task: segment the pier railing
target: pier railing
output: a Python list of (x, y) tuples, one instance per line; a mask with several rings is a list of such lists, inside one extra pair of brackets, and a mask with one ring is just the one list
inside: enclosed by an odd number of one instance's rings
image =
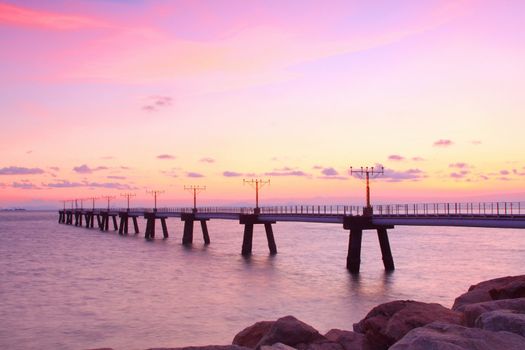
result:
[[(499, 216), (525, 216), (525, 202), (460, 202), (456, 203), (426, 203), (404, 204), (385, 204), (373, 206), (373, 216), (380, 216)], [(333, 215), (356, 216), (363, 215), (363, 211), (364, 207), (352, 205), (287, 205), (285, 206), (267, 206), (259, 208), (259, 213), (271, 215), (305, 215), (328, 216)], [(254, 214), (256, 209), (249, 207), (225, 207), (219, 206), (213, 207), (198, 207), (198, 213), (219, 214)], [(156, 212), (161, 213), (193, 213), (193, 208), (189, 207), (163, 207), (157, 208)], [(156, 211), (152, 208), (130, 208), (129, 212), (139, 212), (150, 213)], [(110, 211), (126, 212), (127, 208), (112, 207)], [(107, 211), (107, 208), (94, 208), (98, 211)]]

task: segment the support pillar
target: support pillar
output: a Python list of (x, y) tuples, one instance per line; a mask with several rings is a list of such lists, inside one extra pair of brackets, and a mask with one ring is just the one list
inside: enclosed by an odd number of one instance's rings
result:
[(355, 274), (359, 273), (360, 267), (361, 244), (362, 242), (362, 229), (351, 229), (350, 231), (348, 251), (347, 260), (347, 268), (350, 272)]
[(182, 242), (183, 245), (191, 245), (193, 242), (193, 236), (194, 220), (192, 219), (188, 219), (184, 220), (184, 226)]
[(137, 219), (138, 218), (134, 216), (133, 218), (132, 216), (134, 228), (135, 234), (138, 234), (139, 233), (139, 229)]
[(119, 230), (118, 229), (117, 221), (116, 219), (116, 215), (112, 215), (111, 218), (112, 216), (113, 226), (115, 231)]
[(386, 271), (393, 271), (395, 268), (390, 246), (389, 241), (387, 230), (386, 228), (378, 228), (377, 231), (380, 246), (381, 250), (383, 263)]
[(168, 238), (169, 237), (167, 228), (166, 219), (166, 218), (162, 217), (164, 218), (161, 218), (162, 229), (163, 231), (163, 236), (164, 238)]
[(128, 227), (129, 219), (127, 215), (126, 214), (126, 218), (124, 224), (124, 232), (123, 232), (126, 236), (129, 232)]
[(207, 226), (206, 220), (200, 220), (202, 232), (203, 234), (203, 238), (206, 245), (210, 244), (210, 239)]
[(153, 214), (149, 214), (145, 215), (145, 217), (147, 221), (145, 236), (146, 239), (154, 239), (155, 235), (155, 229), (156, 217), (155, 213), (151, 213)]
[(242, 246), (242, 255), (246, 256), (251, 255), (252, 251), (253, 234), (253, 230), (254, 224), (252, 223), (246, 223), (244, 229), (243, 241)]
[(83, 223), (83, 216), (82, 212), (79, 213), (78, 222), (78, 226), (81, 227), (82, 227)]
[(119, 216), (120, 216), (119, 231), (119, 235), (123, 235), (124, 234), (125, 224), (128, 220), (127, 213), (120, 213)]
[(103, 226), (103, 219), (101, 215), (99, 214), (95, 215), (97, 216), (97, 223), (100, 230), (102, 230)]
[(267, 238), (268, 244), (269, 249), (271, 254), (276, 254), (277, 252), (277, 250), (273, 232), (272, 225), (271, 223), (266, 223), (264, 224)]

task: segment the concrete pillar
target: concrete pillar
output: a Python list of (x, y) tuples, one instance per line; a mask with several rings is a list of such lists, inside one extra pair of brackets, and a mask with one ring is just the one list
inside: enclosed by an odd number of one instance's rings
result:
[(124, 228), (123, 232), (126, 236), (127, 235), (129, 231), (128, 228), (129, 218), (127, 214), (126, 213), (126, 218), (124, 224)]
[(271, 254), (276, 254), (277, 252), (277, 250), (273, 232), (272, 225), (271, 223), (266, 223), (264, 224), (267, 238), (269, 250)]
[(254, 224), (252, 223), (246, 223), (244, 229), (243, 241), (242, 248), (242, 255), (246, 256), (251, 255), (252, 251), (253, 233)]
[(164, 238), (168, 238), (169, 237), (166, 223), (166, 218), (162, 217), (164, 218), (161, 218), (162, 229), (163, 231), (163, 236)]
[(124, 233), (124, 223), (127, 222), (128, 218), (127, 219), (127, 214), (122, 214), (121, 212), (120, 216), (119, 233), (119, 235), (123, 235)]
[(203, 233), (203, 237), (205, 244), (210, 244), (210, 239), (207, 226), (206, 220), (200, 220), (202, 232)]
[(135, 234), (138, 234), (139, 233), (139, 229), (137, 219), (138, 218), (134, 216), (133, 219), (134, 228)]
[(191, 245), (193, 241), (193, 234), (194, 220), (192, 219), (188, 219), (184, 220), (184, 226), (182, 242), (183, 245)]
[(388, 237), (387, 230), (386, 228), (378, 228), (377, 231), (379, 241), (381, 250), (383, 263), (386, 271), (393, 271), (395, 268)]
[(347, 260), (347, 268), (350, 272), (355, 274), (359, 273), (360, 267), (361, 244), (362, 242), (362, 229), (350, 229), (349, 242)]

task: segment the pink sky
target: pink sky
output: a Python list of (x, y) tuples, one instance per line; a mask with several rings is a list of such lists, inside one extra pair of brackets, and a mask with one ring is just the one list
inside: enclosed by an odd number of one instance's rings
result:
[(207, 185), (200, 204), (248, 204), (253, 200), (253, 191), (242, 184), (242, 178), (272, 178), (262, 195), (261, 205), (280, 203), (362, 203), (365, 184), (347, 174), (350, 166), (384, 165), (387, 174), (372, 185), (375, 203), (462, 200), (523, 200), (525, 192), (525, 140), (522, 135), (525, 105), (525, 24), (522, 19), (523, 1), (405, 1), (401, 3), (386, 1), (181, 1), (0, 1), (0, 180), (0, 207), (59, 207), (59, 200), (107, 195), (117, 196), (116, 205), (124, 203), (121, 192), (135, 192), (137, 206), (151, 203), (147, 189), (164, 189), (160, 205), (191, 205), (191, 196), (183, 190), (184, 185)]

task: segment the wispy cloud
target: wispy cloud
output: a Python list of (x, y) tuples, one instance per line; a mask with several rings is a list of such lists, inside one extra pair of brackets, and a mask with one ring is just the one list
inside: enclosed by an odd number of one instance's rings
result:
[(166, 160), (172, 160), (176, 158), (175, 156), (168, 154), (162, 154), (157, 156), (157, 159)]
[(505, 175), (505, 176), (510, 174), (510, 171), (506, 170), (500, 170), (500, 175)]
[(48, 168), (55, 171), (59, 171), (60, 169), (60, 168), (56, 166), (52, 166)]
[(106, 170), (109, 168), (105, 166), (99, 166), (95, 168), (92, 168), (85, 164), (82, 165), (78, 166), (77, 166), (73, 168), (73, 172), (74, 171), (81, 174), (90, 174), (96, 171), (105, 170)]
[(389, 182), (415, 181), (419, 181), (427, 176), (425, 172), (421, 170), (416, 168), (405, 170), (399, 171), (392, 169), (384, 168), (384, 174), (380, 178), (384, 179)]
[(335, 176), (339, 175), (338, 171), (336, 170), (332, 167), (327, 167), (329, 168), (324, 168), (321, 172), (323, 175), (328, 176)]
[(453, 145), (453, 141), (446, 139), (442, 139), (435, 141), (433, 144), (434, 147), (448, 147), (452, 145)]
[(201, 158), (200, 161), (200, 162), (209, 163), (214, 163), (215, 161), (216, 160), (210, 157), (203, 157), (205, 158)]
[(11, 186), (11, 187), (19, 189), (27, 190), (40, 189), (40, 188), (27, 180), (23, 180), (20, 182), (13, 182)]
[(466, 163), (462, 162), (457, 162), (459, 163), (455, 163), (449, 164), (450, 169), (451, 168), (464, 169), (471, 167)]
[(23, 167), (12, 166), (8, 167), (0, 168), (0, 175), (24, 175), (43, 174), (44, 170), (40, 168), (29, 168)]
[(130, 185), (113, 182), (90, 182), (86, 181), (78, 182), (71, 182), (67, 180), (62, 180), (52, 183), (42, 184), (43, 186), (51, 188), (69, 188), (80, 187), (95, 188), (99, 188), (116, 189), (121, 190), (136, 189)]
[(187, 177), (194, 178), (200, 178), (204, 177), (204, 175), (196, 172), (187, 172), (186, 175)]
[(482, 141), (478, 140), (473, 140), (472, 139), (471, 144), (476, 145), (481, 145), (482, 143)]
[(403, 156), (395, 154), (388, 156), (389, 161), (390, 160), (395, 161), (403, 161), (405, 158)]
[(142, 109), (149, 112), (153, 112), (157, 111), (162, 108), (170, 106), (172, 104), (173, 100), (171, 97), (167, 96), (162, 96), (158, 95), (156, 96), (151, 96), (147, 98), (147, 100), (146, 104), (142, 106)]
[(305, 171), (297, 170), (289, 170), (285, 171), (273, 171), (264, 173), (265, 176), (277, 176), (275, 177), (282, 176), (292, 176), (303, 177), (308, 176), (310, 175), (304, 172)]
[(425, 160), (425, 159), (419, 156), (415, 156), (417, 157), (412, 157), (411, 160), (416, 162), (420, 162)]
[(108, 175), (110, 176), (107, 176), (108, 179), (112, 179), (123, 180), (127, 178), (126, 176)]
[(450, 177), (454, 179), (462, 179), (469, 175), (470, 173), (470, 171), (466, 170), (461, 170), (463, 171), (455, 172), (450, 173)]
[(244, 175), (245, 174), (237, 172), (231, 171), (224, 171), (222, 175), (225, 177), (239, 177)]
[(56, 30), (73, 30), (82, 28), (107, 27), (107, 24), (95, 19), (83, 16), (65, 14), (34, 10), (19, 6), (7, 4), (0, 4), (0, 23), (3, 23), (20, 26), (38, 27)]

